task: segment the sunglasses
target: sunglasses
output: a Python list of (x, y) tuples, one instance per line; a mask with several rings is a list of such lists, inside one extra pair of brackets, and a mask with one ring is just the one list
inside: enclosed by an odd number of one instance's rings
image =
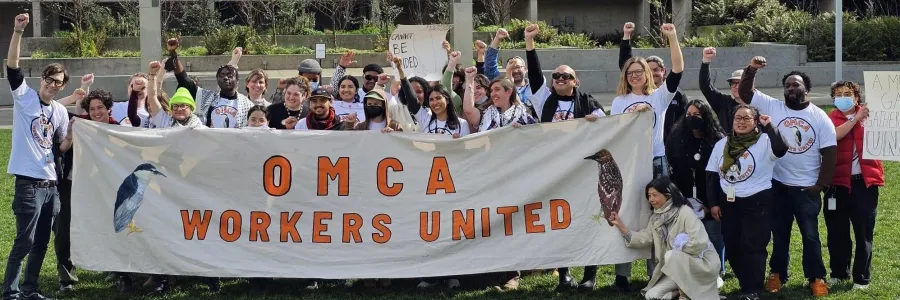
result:
[(575, 76), (573, 74), (567, 73), (554, 73), (553, 72), (552, 77), (554, 80), (561, 80), (559, 79), (566, 80), (571, 80), (575, 79)]
[(376, 81), (378, 80), (378, 76), (369, 75), (365, 75), (364, 78), (367, 81)]
[(50, 84), (55, 86), (56, 87), (61, 87), (65, 85), (65, 81), (60, 81), (50, 77), (45, 77), (44, 80), (47, 84)]

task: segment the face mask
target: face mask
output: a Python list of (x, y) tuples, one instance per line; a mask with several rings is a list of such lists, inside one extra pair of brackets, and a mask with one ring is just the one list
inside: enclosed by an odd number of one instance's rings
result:
[(835, 107), (839, 109), (840, 111), (845, 112), (849, 110), (854, 106), (853, 101), (851, 97), (839, 97), (835, 98), (834, 103)]
[(311, 90), (315, 90), (319, 87), (319, 83), (317, 82), (310, 82), (310, 84)]
[(364, 107), (367, 117), (377, 117), (381, 116), (384, 112), (384, 107), (374, 106), (368, 106)]
[(702, 118), (695, 116), (686, 116), (685, 119), (686, 124), (689, 129), (694, 130), (702, 129), (704, 125), (704, 121)]

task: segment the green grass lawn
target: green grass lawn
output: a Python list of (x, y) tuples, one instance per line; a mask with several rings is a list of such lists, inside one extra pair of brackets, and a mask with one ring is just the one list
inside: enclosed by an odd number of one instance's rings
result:
[[(525, 277), (519, 291), (502, 293), (495, 292), (488, 288), (465, 289), (452, 293), (438, 291), (420, 292), (414, 289), (415, 282), (399, 282), (392, 291), (374, 294), (365, 294), (336, 285), (313, 292), (301, 291), (302, 284), (293, 280), (279, 281), (279, 285), (265, 294), (250, 293), (245, 280), (225, 280), (221, 294), (211, 295), (204, 285), (192, 279), (179, 282), (175, 291), (164, 299), (352, 299), (363, 296), (374, 299), (433, 299), (437, 298), (480, 299), (642, 299), (638, 291), (628, 294), (616, 293), (610, 286), (614, 278), (612, 265), (600, 268), (597, 291), (587, 294), (556, 294), (552, 292), (557, 280), (551, 275)], [(864, 291), (851, 291), (851, 284), (843, 284), (832, 288), (829, 299), (897, 299), (900, 291), (900, 242), (890, 237), (896, 234), (900, 237), (900, 216), (900, 204), (894, 203), (900, 189), (891, 187), (882, 190), (876, 227), (872, 282), (869, 289)], [(117, 293), (114, 282), (105, 282), (100, 273), (79, 270), (80, 282), (73, 293), (65, 295), (57, 295), (56, 259), (51, 242), (41, 275), (41, 285), (48, 296), (64, 299), (163, 299), (144, 297), (146, 291), (124, 294)], [(5, 258), (8, 254), (15, 234), (14, 217), (10, 209), (13, 196), (14, 177), (4, 174), (0, 179), (0, 223), (0, 252)], [(783, 291), (775, 295), (763, 295), (768, 299), (800, 299), (811, 298), (802, 275), (800, 235), (795, 226), (792, 242), (790, 271), (793, 276)], [(9, 155), (11, 132), (7, 130), (0, 130), (0, 166), (5, 170)], [(643, 260), (634, 265), (633, 286), (638, 289), (646, 285), (647, 278)], [(900, 172), (900, 163), (887, 162), (885, 166), (888, 185), (896, 183), (895, 178)], [(739, 292), (738, 281), (729, 273), (722, 293), (732, 296)], [(820, 218), (819, 226), (823, 245), (824, 262), (828, 263), (828, 252), (824, 245), (826, 234), (824, 223)], [(0, 269), (5, 269), (6, 259), (0, 261)], [(579, 279), (581, 270), (576, 271)]]

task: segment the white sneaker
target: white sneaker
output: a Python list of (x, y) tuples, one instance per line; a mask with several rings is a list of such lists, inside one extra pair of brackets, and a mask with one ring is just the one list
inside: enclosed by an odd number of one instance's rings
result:
[(717, 287), (717, 289), (721, 289), (724, 285), (724, 281), (722, 277), (718, 277), (716, 281)]
[(857, 290), (863, 290), (868, 289), (869, 285), (866, 285), (854, 284), (852, 288), (852, 289)]
[(417, 288), (424, 289), (428, 288), (432, 286), (433, 285), (425, 281), (420, 281), (420, 282), (417, 286)]
[(844, 279), (836, 278), (831, 277), (827, 282), (828, 287), (829, 286), (833, 286), (838, 285), (844, 281)]
[(354, 280), (352, 279), (346, 279), (344, 282), (344, 286), (347, 288), (352, 288), (354, 285)]
[(313, 282), (306, 286), (305, 289), (308, 290), (317, 290), (319, 287), (319, 285), (317, 281), (313, 281)]
[(447, 285), (448, 289), (452, 289), (460, 287), (460, 283), (459, 280), (454, 278), (455, 279), (450, 279), (447, 281)]

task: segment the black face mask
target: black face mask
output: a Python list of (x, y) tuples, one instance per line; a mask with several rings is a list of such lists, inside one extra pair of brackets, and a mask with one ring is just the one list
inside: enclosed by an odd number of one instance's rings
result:
[(701, 117), (693, 116), (686, 116), (685, 118), (685, 122), (687, 127), (692, 130), (699, 130), (704, 128), (704, 121)]
[(384, 114), (384, 107), (378, 106), (365, 106), (364, 110), (367, 118), (371, 118), (378, 117)]

